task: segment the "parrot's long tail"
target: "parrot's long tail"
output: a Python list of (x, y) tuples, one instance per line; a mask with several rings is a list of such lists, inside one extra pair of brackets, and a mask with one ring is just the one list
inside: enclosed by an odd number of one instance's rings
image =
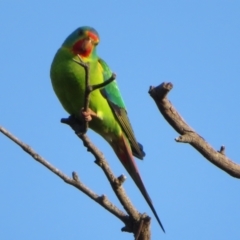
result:
[(164, 232), (165, 232), (164, 228), (162, 224), (154, 207), (150, 197), (145, 187), (141, 178), (137, 167), (134, 159), (132, 155), (132, 153), (130, 145), (127, 139), (123, 134), (118, 140), (112, 142), (111, 145), (113, 148), (116, 154), (130, 175), (141, 192), (146, 201), (151, 209), (159, 224), (163, 231)]

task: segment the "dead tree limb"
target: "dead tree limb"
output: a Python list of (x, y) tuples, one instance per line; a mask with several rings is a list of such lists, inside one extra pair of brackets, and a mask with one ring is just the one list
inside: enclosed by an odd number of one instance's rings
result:
[(181, 135), (174, 140), (177, 142), (188, 143), (192, 146), (199, 152), (208, 160), (213, 164), (218, 167), (232, 176), (236, 178), (240, 178), (240, 165), (235, 163), (228, 158), (225, 154), (225, 147), (221, 146), (219, 151), (214, 150), (206, 141), (187, 124), (174, 107), (171, 102), (167, 99), (167, 95), (173, 87), (173, 83), (163, 83), (156, 87), (150, 87), (149, 92), (150, 95), (154, 100), (159, 110), (163, 116), (172, 127)]
[(92, 143), (86, 135), (81, 135), (81, 138), (84, 144), (87, 148), (94, 156), (96, 158), (95, 162), (103, 171), (107, 177), (115, 193), (122, 204), (124, 208), (129, 215), (119, 209), (111, 202), (108, 199), (105, 195), (100, 196), (94, 192), (81, 182), (76, 172), (72, 172), (72, 178), (68, 176), (62, 172), (42, 157), (29, 146), (20, 140), (0, 125), (0, 132), (10, 139), (23, 149), (27, 153), (33, 157), (36, 161), (40, 163), (63, 180), (66, 183), (73, 186), (85, 194), (90, 198), (99, 204), (111, 213), (125, 224), (121, 231), (133, 233), (136, 239), (141, 240), (150, 240), (150, 219), (147, 215), (139, 213), (133, 205), (126, 194), (125, 190), (123, 189), (122, 184), (126, 178), (122, 176), (117, 178), (115, 177), (103, 155)]

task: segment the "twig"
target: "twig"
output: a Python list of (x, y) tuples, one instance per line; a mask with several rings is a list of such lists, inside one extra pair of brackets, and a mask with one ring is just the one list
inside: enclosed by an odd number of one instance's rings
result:
[[(77, 55), (79, 60), (80, 61), (78, 61), (74, 59), (72, 60), (84, 68), (85, 72), (85, 93), (84, 100), (85, 98), (84, 105), (84, 111), (87, 111), (89, 106), (89, 102), (91, 90), (89, 89), (90, 83), (90, 78), (89, 67), (89, 63), (87, 62), (82, 61), (82, 58), (78, 55)], [(84, 121), (84, 127), (82, 128), (82, 132), (83, 134), (87, 132), (88, 126), (88, 122), (86, 121)]]
[[(107, 85), (112, 82), (116, 78), (116, 74), (113, 73), (111, 77), (107, 80), (99, 84), (91, 85), (90, 82), (90, 65), (88, 62), (84, 62), (80, 56), (81, 55), (77, 55), (79, 61), (73, 58), (74, 63), (75, 62), (84, 68), (85, 72), (85, 87), (84, 106), (84, 111), (87, 112), (89, 107), (90, 95), (91, 92), (98, 89), (103, 87)], [(88, 128), (88, 122), (86, 121), (84, 121), (84, 126), (82, 129), (82, 134), (86, 133)]]
[(163, 116), (172, 127), (181, 135), (175, 139), (177, 142), (188, 143), (194, 147), (198, 151), (208, 160), (215, 165), (232, 176), (236, 178), (240, 178), (240, 165), (235, 163), (225, 156), (225, 148), (223, 145), (219, 151), (214, 150), (199, 134), (198, 134), (188, 125), (176, 110), (169, 100), (167, 99), (167, 95), (173, 87), (173, 83), (163, 83), (156, 87), (150, 87), (149, 92), (150, 95), (154, 100), (157, 105), (159, 110)]

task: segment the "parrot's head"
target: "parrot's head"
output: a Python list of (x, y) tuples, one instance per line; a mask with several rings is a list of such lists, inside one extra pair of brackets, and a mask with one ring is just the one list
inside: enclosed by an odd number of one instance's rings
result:
[(62, 46), (67, 48), (75, 54), (78, 54), (83, 57), (88, 57), (94, 53), (95, 53), (96, 47), (100, 40), (99, 36), (97, 32), (94, 28), (85, 26), (77, 29), (68, 36), (64, 42)]

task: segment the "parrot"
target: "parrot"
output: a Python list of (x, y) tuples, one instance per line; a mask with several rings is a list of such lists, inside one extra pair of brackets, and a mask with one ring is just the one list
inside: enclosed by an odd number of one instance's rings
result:
[(112, 71), (105, 61), (97, 55), (97, 46), (100, 40), (98, 32), (92, 27), (84, 26), (78, 28), (69, 35), (57, 51), (52, 62), (50, 72), (50, 76), (53, 89), (64, 109), (71, 115), (82, 121), (88, 121), (90, 130), (91, 129), (100, 135), (108, 142), (123, 165), (139, 189), (151, 209), (164, 233), (164, 228), (153, 205), (152, 201), (144, 185), (133, 156), (143, 160), (144, 154), (143, 147), (136, 139), (128, 117), (126, 108), (116, 81), (115, 80), (101, 88), (91, 92), (89, 102), (89, 107), (87, 111), (83, 110), (85, 98), (85, 68), (76, 63), (80, 58), (83, 63), (88, 63), (89, 67), (90, 84), (93, 85), (102, 83), (108, 80), (112, 75)]

